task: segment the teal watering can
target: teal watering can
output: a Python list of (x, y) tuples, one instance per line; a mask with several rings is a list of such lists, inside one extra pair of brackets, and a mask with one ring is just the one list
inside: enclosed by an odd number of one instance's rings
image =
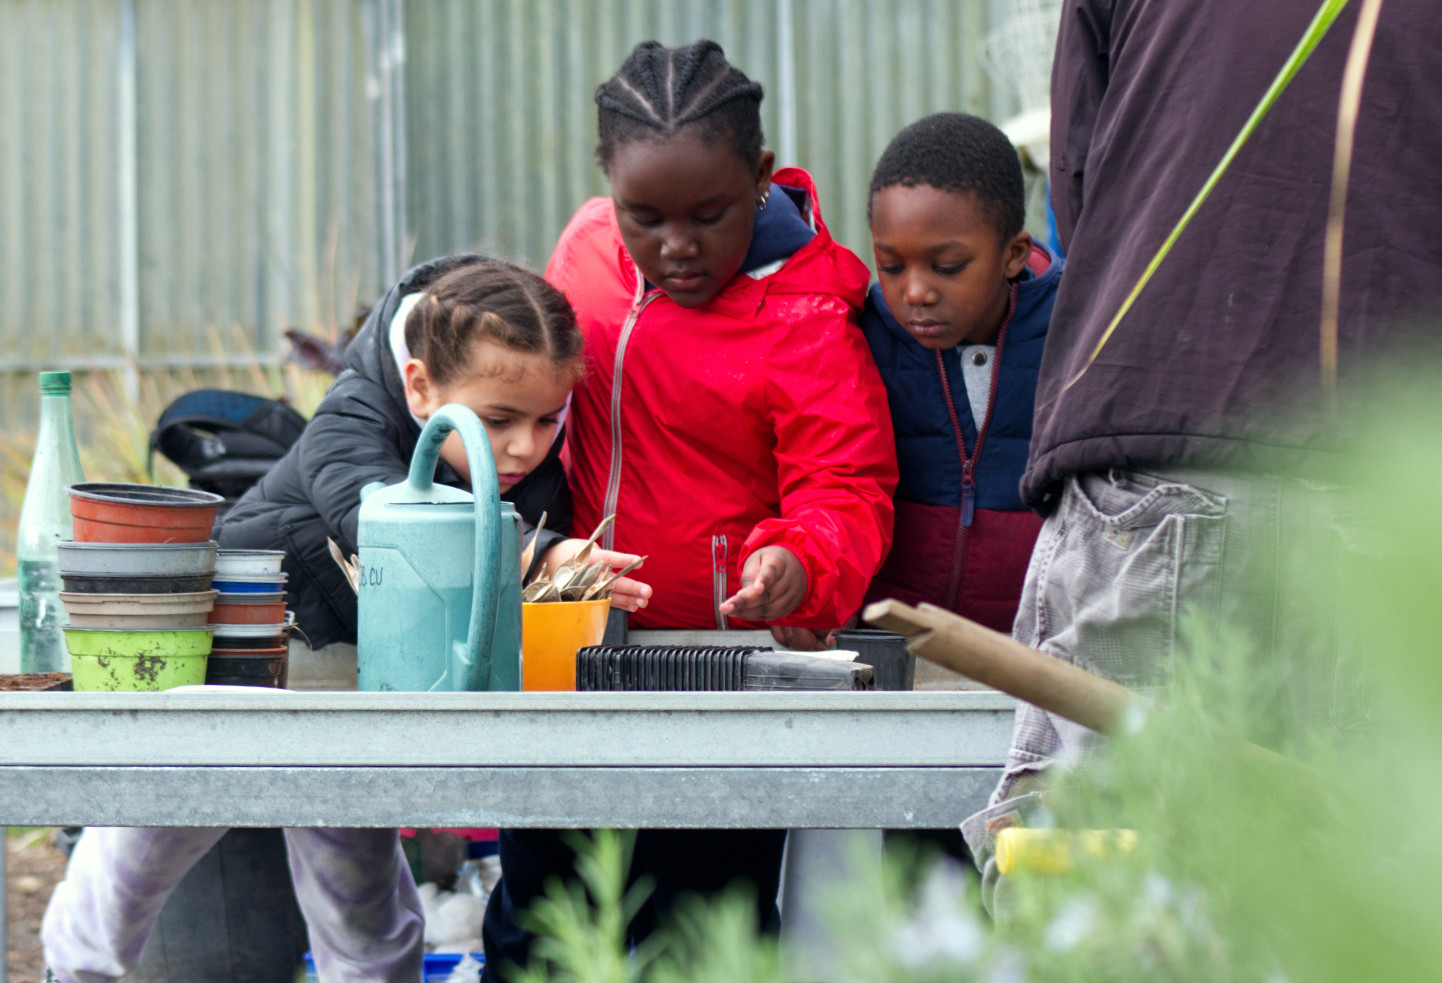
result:
[[(359, 559), (358, 686), (360, 690), (441, 691), (520, 689), (521, 600), (520, 585), (521, 522), (512, 505), (499, 500), (496, 472), (488, 438), (478, 417), (464, 405), (446, 404), (427, 421), (414, 452), (407, 480), (387, 487), (376, 483), (362, 490), (358, 537)], [(452, 430), (461, 433), (476, 495), (433, 482), (440, 447)]]

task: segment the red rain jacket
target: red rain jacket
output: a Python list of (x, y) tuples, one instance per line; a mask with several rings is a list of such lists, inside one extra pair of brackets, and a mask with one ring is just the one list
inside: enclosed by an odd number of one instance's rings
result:
[(580, 208), (560, 237), (545, 274), (575, 305), (588, 348), (588, 377), (576, 388), (567, 425), (575, 533), (582, 536), (612, 510), (617, 520), (602, 544), (649, 557), (638, 577), (655, 588), (649, 607), (631, 617), (634, 627), (699, 628), (727, 627), (716, 607), (740, 587), (740, 569), (751, 552), (768, 544), (786, 547), (801, 560), (809, 585), (801, 606), (777, 624), (830, 629), (855, 614), (890, 545), (897, 466), (886, 393), (857, 321), (870, 274), (856, 255), (833, 241), (822, 222), (812, 179), (797, 168), (777, 172), (776, 183), (806, 190), (817, 234), (775, 272), (758, 280), (741, 273), (706, 307), (687, 310), (645, 285), (621, 241), (610, 198), (594, 198)]

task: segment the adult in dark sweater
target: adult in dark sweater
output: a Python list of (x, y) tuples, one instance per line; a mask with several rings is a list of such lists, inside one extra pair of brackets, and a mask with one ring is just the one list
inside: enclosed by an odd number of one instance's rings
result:
[[(1070, 0), (1065, 9), (1054, 66), (1051, 147), (1052, 200), (1068, 262), (1042, 364), (1031, 458), (1022, 489), (1030, 505), (1053, 508), (1068, 477), (1118, 467), (1326, 468), (1335, 425), (1320, 411), (1318, 353), (1323, 246), (1341, 76), (1359, 4), (1343, 14), (1252, 137), (1097, 358), (1073, 386), (1114, 314), (1239, 130), (1317, 11), (1315, 0), (1222, 0), (1177, 4), (1114, 0)], [(1433, 98), (1442, 61), (1442, 6), (1430, 0), (1387, 0), (1364, 83), (1346, 214), (1339, 365), (1344, 382), (1378, 352), (1397, 325), (1442, 308), (1442, 200), (1436, 173), (1442, 154), (1442, 105)]]
[[(1289, 683), (1271, 697), (1281, 716), (1346, 724), (1355, 712), (1345, 639), (1319, 624), (1297, 586), (1305, 545), (1336, 534), (1348, 514), (1335, 447), (1343, 421), (1329, 413), (1319, 365), (1323, 246), (1342, 73), (1356, 21), (1356, 3), (1339, 19), (1249, 141), (1106, 344), (1102, 336), (1148, 263), (1214, 168), (1317, 12), (1314, 0), (1151, 2), (1136, 0), (1068, 0), (1063, 12), (1052, 81), (1051, 194), (1069, 266), (1057, 297), (1041, 367), (1029, 465), (1021, 488), (1026, 501), (1049, 515), (1036, 544), (1014, 632), (1021, 641), (1138, 689), (1160, 684), (1177, 656), (1180, 620), (1190, 610), (1207, 629), (1224, 623), (1249, 635), (1258, 656), (1276, 662)], [(1431, 97), (1442, 60), (1442, 6), (1431, 0), (1389, 0), (1382, 10), (1362, 95), (1346, 215), (1340, 318), (1340, 379), (1344, 390), (1386, 352), (1408, 343), (1402, 329), (1442, 310), (1442, 202), (1435, 171), (1442, 154), (1442, 105)], [(1020, 817), (1051, 762), (1084, 754), (1095, 735), (1028, 705), (1021, 708), (1006, 772), (988, 810), (969, 819), (963, 829), (984, 870), (989, 868), (992, 834)], [(1324, 573), (1345, 562), (1345, 536), (1329, 545)]]

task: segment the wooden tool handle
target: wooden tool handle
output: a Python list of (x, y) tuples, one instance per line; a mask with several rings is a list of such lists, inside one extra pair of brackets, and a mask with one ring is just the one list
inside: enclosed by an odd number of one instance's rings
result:
[(909, 637), (908, 650), (937, 664), (1106, 735), (1117, 732), (1136, 698), (1127, 688), (1024, 645), (1003, 634), (929, 603), (914, 607), (895, 600), (886, 600), (869, 605), (863, 612), (864, 621)]

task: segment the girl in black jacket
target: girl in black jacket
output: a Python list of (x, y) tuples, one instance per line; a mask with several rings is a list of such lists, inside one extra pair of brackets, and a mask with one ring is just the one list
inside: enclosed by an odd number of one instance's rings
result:
[[(540, 277), (510, 264), (470, 254), (440, 258), (413, 268), (383, 297), (348, 347), (345, 370), (327, 394), (297, 443), (222, 519), (216, 537), (224, 548), (285, 549), (289, 605), (313, 647), (356, 640), (356, 596), (330, 555), (327, 539), (333, 539), (347, 556), (355, 552), (361, 488), (375, 480), (389, 485), (404, 480), (425, 419), (443, 404), (456, 401), (474, 410), (488, 429), (504, 499), (512, 502), (529, 528), (546, 512), (547, 523), (535, 553), (551, 569), (574, 553), (580, 542), (564, 540), (570, 524), (570, 499), (559, 456), (563, 419), (571, 388), (583, 373), (582, 340), (566, 298)], [(460, 487), (470, 486), (460, 435), (454, 433), (442, 451), (436, 481)], [(644, 605), (651, 589), (625, 579), (613, 595), (613, 604), (631, 610)], [(602, 551), (594, 556), (620, 566), (635, 557)]]
[[(226, 515), (218, 536), (225, 547), (285, 548), (291, 603), (316, 645), (356, 637), (356, 598), (328, 553), (328, 536), (349, 553), (355, 550), (360, 488), (371, 481), (393, 483), (404, 479), (424, 421), (445, 403), (460, 403), (475, 411), (485, 424), (503, 493), (531, 523), (545, 508), (558, 524), (569, 521), (569, 502), (556, 450), (570, 390), (582, 371), (582, 340), (565, 297), (539, 277), (508, 264), (473, 256), (456, 256), (419, 266), (388, 293), (351, 345), (347, 366), (288, 455)], [(406, 983), (419, 977), (423, 913), (395, 829), (285, 829), (294, 886), (323, 979), (376, 983)], [(218, 828), (92, 828), (82, 838), (48, 908), (42, 934), (49, 966), (62, 979), (115, 980), (132, 970), (171, 890), (226, 831)], [(470, 483), (465, 453), (456, 433), (442, 449), (437, 478), (462, 487)], [(574, 554), (582, 543), (552, 532), (538, 550), (550, 570)], [(612, 602), (629, 608), (644, 605), (651, 588), (620, 580)], [(635, 557), (597, 550), (592, 556), (621, 566)]]

